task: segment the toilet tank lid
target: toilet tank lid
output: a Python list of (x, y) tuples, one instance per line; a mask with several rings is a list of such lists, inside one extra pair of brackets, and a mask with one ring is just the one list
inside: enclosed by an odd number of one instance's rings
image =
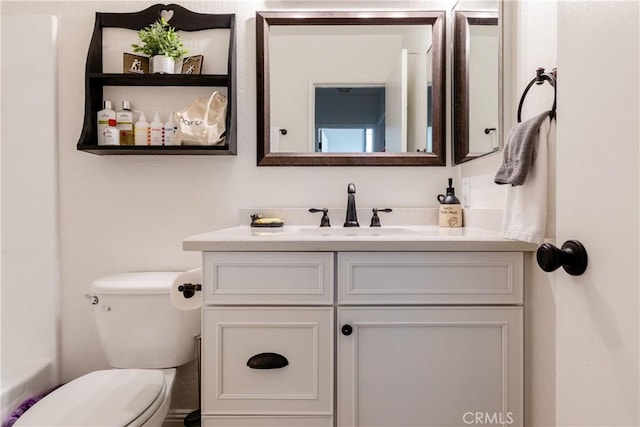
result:
[(183, 272), (132, 272), (113, 275), (97, 279), (93, 282), (90, 288), (91, 293), (98, 294), (169, 294), (171, 287), (176, 277)]

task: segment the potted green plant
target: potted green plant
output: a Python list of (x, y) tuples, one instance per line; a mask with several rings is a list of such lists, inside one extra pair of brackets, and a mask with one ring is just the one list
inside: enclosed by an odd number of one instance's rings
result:
[(165, 73), (170, 74), (174, 72), (174, 68), (175, 60), (189, 53), (182, 42), (178, 33), (176, 33), (175, 28), (171, 27), (163, 17), (149, 26), (137, 32), (141, 43), (131, 45), (135, 53), (143, 53), (151, 58), (150, 62), (151, 72), (156, 73)]

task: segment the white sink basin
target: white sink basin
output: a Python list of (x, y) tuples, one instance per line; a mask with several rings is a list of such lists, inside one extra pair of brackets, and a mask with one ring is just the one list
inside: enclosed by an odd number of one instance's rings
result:
[(319, 227), (317, 228), (299, 228), (292, 230), (292, 234), (298, 234), (306, 236), (342, 236), (365, 237), (369, 236), (373, 237), (380, 236), (387, 236), (415, 234), (421, 234), (420, 232), (401, 227), (327, 227)]

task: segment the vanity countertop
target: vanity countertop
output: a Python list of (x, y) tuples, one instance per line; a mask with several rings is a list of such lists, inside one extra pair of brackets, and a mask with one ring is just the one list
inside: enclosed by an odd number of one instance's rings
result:
[(353, 228), (344, 228), (340, 227), (322, 228), (315, 226), (285, 226), (281, 228), (252, 228), (247, 225), (243, 225), (192, 236), (183, 240), (183, 249), (187, 251), (366, 251), (536, 251), (537, 245), (524, 242), (504, 239), (500, 232), (475, 228), (442, 228), (432, 225), (371, 228), (367, 227)]

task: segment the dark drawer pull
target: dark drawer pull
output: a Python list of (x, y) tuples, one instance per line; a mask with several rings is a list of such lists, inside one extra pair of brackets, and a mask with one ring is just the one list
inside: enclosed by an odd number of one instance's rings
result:
[(287, 358), (279, 354), (273, 353), (267, 353), (263, 353), (252, 356), (247, 362), (247, 366), (253, 369), (277, 369), (285, 367), (289, 364)]

